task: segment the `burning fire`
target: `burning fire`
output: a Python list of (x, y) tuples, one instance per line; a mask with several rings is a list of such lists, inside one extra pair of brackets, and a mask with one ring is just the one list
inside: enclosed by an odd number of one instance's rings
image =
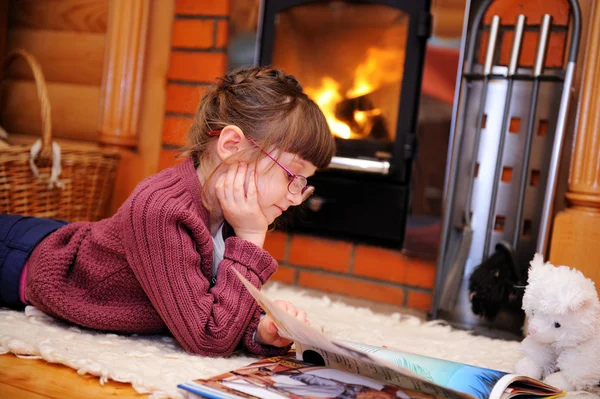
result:
[(401, 80), (404, 58), (404, 53), (400, 51), (376, 48), (370, 48), (367, 52), (367, 59), (356, 68), (352, 87), (343, 96), (341, 92), (340, 83), (328, 76), (321, 78), (321, 87), (307, 87), (305, 91), (319, 106), (324, 114), (334, 135), (343, 139), (359, 138), (368, 135), (374, 118), (381, 115), (381, 111), (378, 107), (366, 110), (354, 110), (351, 124), (341, 121), (336, 114), (337, 107), (342, 101), (355, 99), (373, 92), (381, 87)]
[(306, 88), (307, 95), (313, 99), (321, 109), (326, 118), (330, 128), (335, 135), (344, 139), (348, 139), (356, 135), (347, 124), (341, 121), (335, 117), (335, 112), (336, 106), (343, 98), (339, 90), (339, 83), (330, 77), (327, 76), (322, 78), (321, 85), (318, 89)]

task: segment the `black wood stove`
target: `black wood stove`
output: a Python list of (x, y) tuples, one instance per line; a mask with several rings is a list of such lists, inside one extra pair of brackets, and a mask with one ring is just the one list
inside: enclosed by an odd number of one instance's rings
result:
[(318, 172), (309, 182), (316, 187), (316, 192), (299, 211), (292, 214), (283, 229), (400, 247), (403, 241), (409, 207), (411, 166), (416, 149), (416, 131), (426, 44), (431, 32), (430, 0), (364, 0), (328, 1), (294, 0), (265, 0), (260, 4), (255, 61), (258, 65), (274, 65), (297, 77), (307, 93), (323, 110), (336, 137), (337, 153), (328, 169)]

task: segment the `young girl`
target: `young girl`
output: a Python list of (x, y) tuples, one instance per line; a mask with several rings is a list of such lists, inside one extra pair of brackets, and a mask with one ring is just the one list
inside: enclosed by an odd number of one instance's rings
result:
[[(316, 104), (308, 98), (295, 78), (275, 69), (263, 67), (238, 70), (224, 75), (217, 87), (202, 99), (189, 132), (185, 160), (142, 181), (113, 217), (96, 222), (64, 223), (56, 220), (0, 215), (0, 304), (18, 306), (30, 304), (50, 315), (88, 328), (126, 333), (158, 333), (168, 329), (186, 351), (209, 356), (226, 356), (242, 348), (253, 354), (269, 356), (287, 351), (292, 342), (278, 335), (274, 322), (264, 314), (233, 272), (238, 271), (259, 289), (277, 269), (277, 262), (262, 248), (268, 227), (291, 206), (300, 205), (313, 190), (305, 180), (318, 169), (327, 166), (335, 151), (335, 144), (324, 116)], [(278, 301), (280, 305), (301, 320), (305, 320), (305, 313), (288, 302)]]

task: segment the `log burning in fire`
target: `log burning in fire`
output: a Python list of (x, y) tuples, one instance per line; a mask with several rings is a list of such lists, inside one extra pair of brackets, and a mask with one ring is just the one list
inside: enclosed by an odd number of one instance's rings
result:
[(399, 84), (401, 80), (404, 60), (404, 52), (397, 50), (389, 50), (377, 48), (369, 48), (365, 61), (357, 66), (351, 87), (344, 90), (341, 83), (329, 76), (323, 76), (320, 87), (306, 87), (305, 91), (319, 106), (325, 115), (333, 134), (337, 137), (344, 139), (355, 139), (369, 137), (380, 139), (389, 138), (389, 133), (385, 121), (386, 116), (379, 105), (382, 98), (389, 98), (389, 93), (383, 93), (394, 89), (395, 95), (399, 97)]

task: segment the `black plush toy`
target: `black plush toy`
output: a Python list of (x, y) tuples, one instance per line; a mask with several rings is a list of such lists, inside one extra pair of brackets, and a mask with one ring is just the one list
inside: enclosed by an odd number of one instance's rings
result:
[(472, 273), (469, 279), (469, 296), (473, 313), (483, 317), (489, 321), (493, 321), (502, 309), (510, 309), (515, 308), (520, 309), (523, 294), (522, 283), (515, 259), (514, 260), (513, 252), (508, 243), (502, 242), (497, 244), (495, 253), (475, 269)]

